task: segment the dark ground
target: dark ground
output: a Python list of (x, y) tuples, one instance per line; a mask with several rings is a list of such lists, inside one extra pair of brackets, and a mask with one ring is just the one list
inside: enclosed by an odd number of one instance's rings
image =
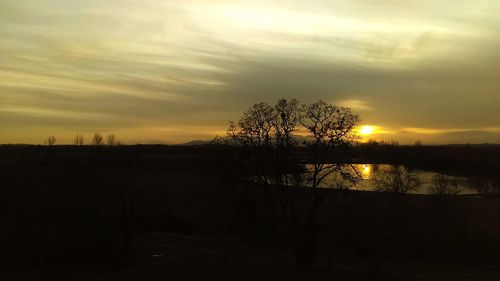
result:
[[(239, 168), (238, 153), (215, 147), (195, 147), (133, 146), (111, 148), (73, 147), (2, 146), (0, 150), (0, 174), (2, 185), (0, 217), (2, 224), (0, 239), (1, 280), (117, 280), (328, 280), (482, 280), (500, 280), (500, 197), (492, 193), (444, 199), (432, 196), (410, 195), (403, 199), (395, 195), (365, 192), (347, 192), (325, 191), (328, 203), (322, 212), (322, 220), (332, 222), (332, 227), (323, 233), (323, 241), (330, 241), (332, 266), (327, 268), (326, 253), (321, 253), (308, 271), (297, 271), (293, 266), (293, 255), (287, 247), (287, 235), (276, 235), (266, 221), (243, 213), (228, 181)], [(367, 147), (342, 155), (343, 160), (386, 163), (405, 163), (421, 168), (477, 177), (496, 178), (500, 167), (499, 147), (398, 147)], [(262, 195), (258, 186), (244, 187), (249, 206), (265, 213), (265, 208), (258, 203)], [(473, 167), (464, 172), (464, 165)]]

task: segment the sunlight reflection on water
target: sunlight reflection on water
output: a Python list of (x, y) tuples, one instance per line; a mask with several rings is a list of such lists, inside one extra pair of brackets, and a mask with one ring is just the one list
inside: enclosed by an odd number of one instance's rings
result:
[[(361, 176), (362, 180), (355, 185), (353, 189), (357, 190), (372, 191), (376, 191), (376, 186), (375, 179), (380, 175), (385, 172), (389, 171), (396, 166), (387, 164), (354, 164), (354, 166)], [(440, 174), (435, 172), (425, 171), (421, 170), (411, 169), (411, 172), (415, 174), (418, 178), (422, 184), (417, 191), (411, 192), (417, 194), (429, 194), (432, 183), (433, 177)], [(469, 187), (464, 184), (461, 194), (475, 194), (478, 192), (473, 189)], [(454, 176), (446, 176), (452, 179), (456, 179), (462, 182), (465, 182), (466, 178)]]
[[(319, 186), (321, 188), (336, 188), (349, 189), (363, 191), (377, 191), (376, 179), (380, 176), (396, 167), (396, 165), (386, 164), (344, 164), (355, 169), (350, 169), (350, 174), (358, 174), (361, 179), (355, 184), (350, 184), (346, 181), (343, 180), (339, 174), (332, 173), (325, 178)], [(415, 169), (413, 169), (406, 167), (408, 171), (416, 176), (421, 184), (416, 191), (409, 191), (410, 194), (431, 194), (433, 178), (438, 175), (444, 175), (440, 173)], [(447, 175), (445, 175), (448, 179), (457, 180), (460, 184), (460, 195), (475, 194), (480, 194), (478, 187), (469, 178)], [(306, 167), (311, 173), (313, 168), (311, 164), (307, 164)], [(294, 180), (292, 175), (289, 176), (289, 184), (293, 184)], [(253, 181), (258, 181), (257, 177), (253, 177)], [(307, 181), (301, 184), (309, 185)]]

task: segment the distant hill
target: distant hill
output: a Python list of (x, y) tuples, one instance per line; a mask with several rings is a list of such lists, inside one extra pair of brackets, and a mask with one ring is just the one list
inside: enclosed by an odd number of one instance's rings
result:
[(177, 144), (175, 145), (184, 146), (189, 146), (202, 145), (210, 143), (208, 142), (210, 141), (198, 140), (193, 140), (185, 143)]
[[(186, 143), (174, 144), (177, 146), (190, 146), (205, 145), (210, 143), (212, 141), (210, 140), (191, 140), (193, 141), (184, 142)], [(313, 139), (309, 136), (293, 135), (293, 139), (296, 141), (299, 146), (303, 144), (304, 141), (309, 141)]]

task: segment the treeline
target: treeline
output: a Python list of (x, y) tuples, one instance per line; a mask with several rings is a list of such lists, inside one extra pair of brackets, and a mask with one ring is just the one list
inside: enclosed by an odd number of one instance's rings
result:
[(214, 167), (213, 162), (220, 148), (213, 146), (180, 146), (158, 145), (137, 145), (103, 146), (85, 145), (78, 146), (72, 145), (56, 145), (52, 146), (38, 145), (0, 145), (0, 166), (31, 167), (41, 166), (48, 167), (110, 168), (156, 169), (181, 167), (185, 168), (200, 167)]
[[(237, 148), (211, 143), (201, 145), (186, 146), (166, 145), (122, 145), (118, 146), (72, 145), (56, 145), (52, 146), (36, 145), (0, 145), (0, 165), (26, 165), (48, 163), (55, 165), (73, 165), (90, 166), (94, 165), (92, 158), (98, 157), (100, 161), (104, 161), (102, 165), (113, 162), (112, 158), (123, 158), (119, 162), (126, 166), (130, 162), (136, 162), (133, 166), (154, 167), (165, 167), (178, 166), (184, 159), (175, 159), (181, 156), (186, 158), (185, 165), (191, 165), (213, 166), (213, 161), (220, 161), (220, 154), (231, 155), (236, 158), (245, 156)], [(330, 161), (349, 163), (371, 163), (404, 165), (423, 170), (429, 170), (453, 175), (473, 177), (498, 177), (500, 166), (500, 145), (407, 145), (385, 144), (372, 142), (356, 144), (345, 148), (339, 148)], [(305, 151), (301, 146), (295, 148), (291, 161), (303, 162)]]
[(500, 165), (500, 145), (490, 144), (474, 145), (470, 144), (460, 145), (405, 145), (383, 144), (372, 142), (371, 143), (359, 144), (353, 147), (351, 158), (355, 161), (362, 163), (383, 163), (407, 165), (416, 168), (424, 170), (429, 170), (462, 176), (479, 177), (498, 177)]
[[(104, 145), (113, 146), (117, 145), (121, 145), (123, 143), (115, 136), (117, 135), (111, 134), (107, 135), (105, 139), (101, 134), (97, 133), (95, 133), (91, 139), (88, 143), (88, 144), (96, 146)], [(83, 134), (77, 134), (74, 138), (72, 144), (75, 145), (80, 146), (86, 144), (86, 140)], [(56, 137), (52, 135), (53, 136), (49, 136), (44, 140), (43, 144), (48, 146), (52, 146), (56, 145), (57, 141)]]

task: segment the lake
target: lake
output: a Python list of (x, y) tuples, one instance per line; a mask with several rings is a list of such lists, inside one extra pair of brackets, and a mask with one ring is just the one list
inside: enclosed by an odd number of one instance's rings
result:
[[(432, 194), (431, 190), (434, 176), (443, 175), (448, 179), (459, 181), (459, 195), (472, 195), (484, 193), (497, 193), (499, 189), (498, 182), (495, 182), (487, 178), (481, 178), (471, 179), (466, 177), (454, 176), (436, 172), (414, 169), (406, 167), (409, 172), (416, 176), (420, 183), (420, 184), (417, 190), (407, 192), (410, 194)], [(389, 171), (398, 166), (390, 164), (350, 164), (356, 169), (361, 177), (361, 180), (353, 186), (348, 189), (363, 191), (377, 191), (376, 184), (376, 179), (384, 173)], [(337, 174), (331, 174), (323, 180), (319, 187), (326, 188), (338, 186), (340, 176)], [(294, 180), (292, 175), (289, 175), (289, 181), (291, 185)], [(307, 164), (306, 167), (312, 168), (310, 164)], [(271, 178), (267, 180), (273, 181)], [(251, 179), (256, 181), (256, 178)]]
[[(362, 180), (355, 185), (352, 189), (356, 190), (371, 191), (376, 191), (376, 186), (375, 179), (381, 174), (390, 170), (396, 166), (388, 164), (353, 164), (354, 166), (359, 172), (362, 178)], [(408, 193), (419, 194), (430, 194), (430, 190), (432, 183), (433, 177), (441, 173), (412, 169), (409, 170), (416, 175), (421, 183), (418, 190), (410, 192)], [(478, 193), (475, 188), (471, 187), (467, 178), (447, 175), (445, 175), (451, 179), (456, 179), (463, 183), (461, 186), (462, 190), (461, 194), (476, 194)], [(325, 179), (323, 187), (327, 187), (329, 182), (334, 181), (333, 177)]]

